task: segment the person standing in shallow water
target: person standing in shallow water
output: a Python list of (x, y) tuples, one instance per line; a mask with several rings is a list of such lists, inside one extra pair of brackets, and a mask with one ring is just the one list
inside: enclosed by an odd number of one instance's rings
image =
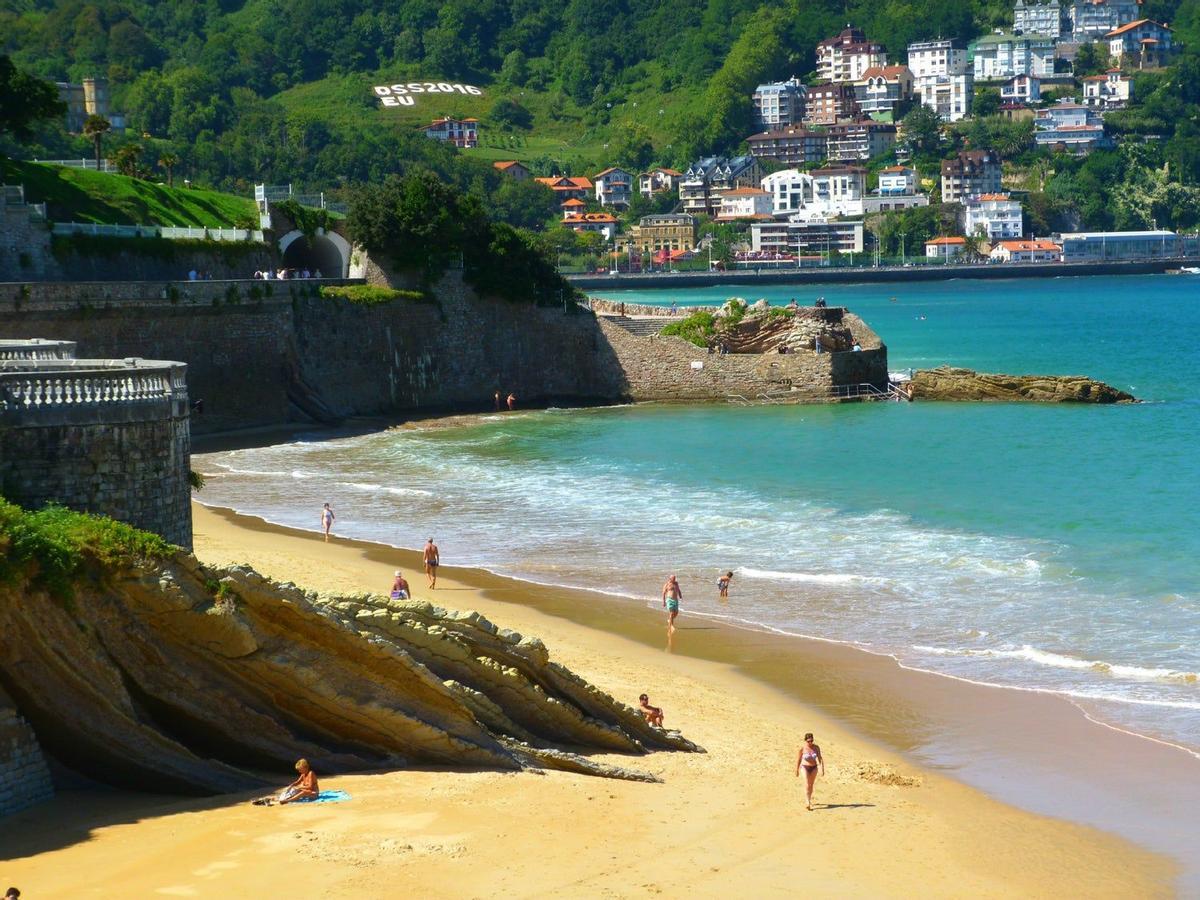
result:
[(718, 579), (717, 584), (719, 592), (719, 598), (724, 601), (728, 601), (728, 594), (733, 575), (733, 571), (728, 571)]
[(322, 528), (324, 533), (324, 541), (329, 542), (330, 533), (333, 523), (336, 518), (331, 508), (329, 503), (325, 503), (322, 508), (321, 517)]
[(507, 397), (506, 403), (509, 411), (515, 411), (516, 399), (515, 394), (511, 393)]
[(440, 560), (439, 550), (434, 542), (432, 537), (427, 539), (423, 554), (423, 558), (425, 571), (430, 589), (436, 589), (437, 571)]
[(824, 760), (819, 746), (814, 743), (814, 734), (806, 733), (798, 755), (796, 766), (796, 774), (798, 778), (803, 768), (806, 780), (806, 809), (811, 811), (813, 791), (819, 768), (820, 773), (823, 777), (825, 773)]
[(668, 633), (674, 632), (676, 619), (679, 611), (679, 604), (682, 597), (682, 591), (676, 577), (673, 573), (668, 578), (662, 589), (662, 600), (663, 606), (668, 612)]

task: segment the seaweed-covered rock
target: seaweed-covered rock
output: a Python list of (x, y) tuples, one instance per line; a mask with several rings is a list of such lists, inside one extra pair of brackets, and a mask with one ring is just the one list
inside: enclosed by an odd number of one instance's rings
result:
[(916, 400), (1062, 402), (1096, 403), (1104, 404), (1137, 402), (1136, 398), (1105, 383), (1081, 376), (1014, 375), (979, 373), (969, 369), (944, 366), (929, 370), (915, 372), (911, 382), (912, 398)]

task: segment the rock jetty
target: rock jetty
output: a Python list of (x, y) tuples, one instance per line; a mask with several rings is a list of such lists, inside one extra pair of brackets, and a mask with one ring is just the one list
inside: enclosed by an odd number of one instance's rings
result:
[(1013, 375), (981, 373), (969, 369), (943, 366), (930, 370), (921, 370), (914, 373), (911, 382), (912, 400), (977, 401), (1070, 402), (1107, 404), (1137, 402), (1136, 398), (1105, 383), (1082, 376)]
[(92, 562), (69, 599), (47, 593), (30, 577), (0, 586), (0, 686), (33, 730), (43, 750), (67, 768), (101, 782), (134, 789), (206, 794), (261, 788), (289, 772), (296, 757), (308, 757), (323, 774), (419, 764), (509, 769), (551, 768), (624, 779), (657, 780), (648, 774), (589, 758), (585, 753), (643, 754), (650, 750), (700, 750), (679, 734), (650, 727), (639, 714), (554, 661), (541, 641), (499, 628), (477, 613), (458, 613), (417, 601), (394, 601), (375, 596), (321, 596), (269, 580), (247, 567), (207, 568), (183, 551), (164, 561)]

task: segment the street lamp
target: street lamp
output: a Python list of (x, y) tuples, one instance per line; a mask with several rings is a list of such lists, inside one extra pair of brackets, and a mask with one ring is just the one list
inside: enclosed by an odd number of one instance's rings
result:
[(906, 237), (906, 233), (900, 233), (901, 242), (902, 260), (902, 266), (906, 264), (905, 241)]

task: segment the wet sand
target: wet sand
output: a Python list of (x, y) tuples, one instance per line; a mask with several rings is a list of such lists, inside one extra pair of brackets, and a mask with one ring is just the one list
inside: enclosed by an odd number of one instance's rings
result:
[[(786, 896), (802, 888), (840, 896), (1167, 896), (1175, 892), (1178, 865), (1113, 834), (1006, 805), (942, 773), (941, 747), (989, 747), (993, 720), (999, 729), (1035, 728), (1021, 737), (1038, 749), (998, 767), (1019, 776), (1075, 744), (1074, 723), (1101, 732), (1056, 698), (1021, 698), (900, 669), (891, 661), (845, 647), (741, 630), (684, 615), (668, 651), (662, 610), (581, 592), (531, 585), (476, 570), (444, 568), (437, 591), (426, 590), (415, 553), (272, 526), (250, 517), (196, 506), (196, 554), (207, 563), (249, 562), (267, 575), (325, 591), (385, 590), (396, 566), (406, 571), (417, 597), (455, 608), (477, 609), (501, 625), (543, 638), (555, 658), (627, 702), (646, 690), (674, 726), (708, 749), (704, 755), (665, 753), (617, 761), (654, 772), (664, 784), (633, 784), (565, 774), (465, 772), (426, 769), (328, 777), (322, 787), (349, 790), (354, 799), (344, 804), (268, 809), (247, 806), (241, 798), (179, 799), (90, 790), (69, 793), (0, 824), (0, 878), (37, 897), (178, 896), (388, 897), (411, 893), (423, 896)], [(793, 771), (799, 734), (814, 730), (830, 764), (809, 814)], [(1103, 766), (1109, 740), (1127, 760), (1133, 739), (1110, 732), (1099, 737), (1098, 759), (1057, 767), (1092, 788), (1092, 766)], [(1162, 760), (1139, 747), (1147, 771)]]

